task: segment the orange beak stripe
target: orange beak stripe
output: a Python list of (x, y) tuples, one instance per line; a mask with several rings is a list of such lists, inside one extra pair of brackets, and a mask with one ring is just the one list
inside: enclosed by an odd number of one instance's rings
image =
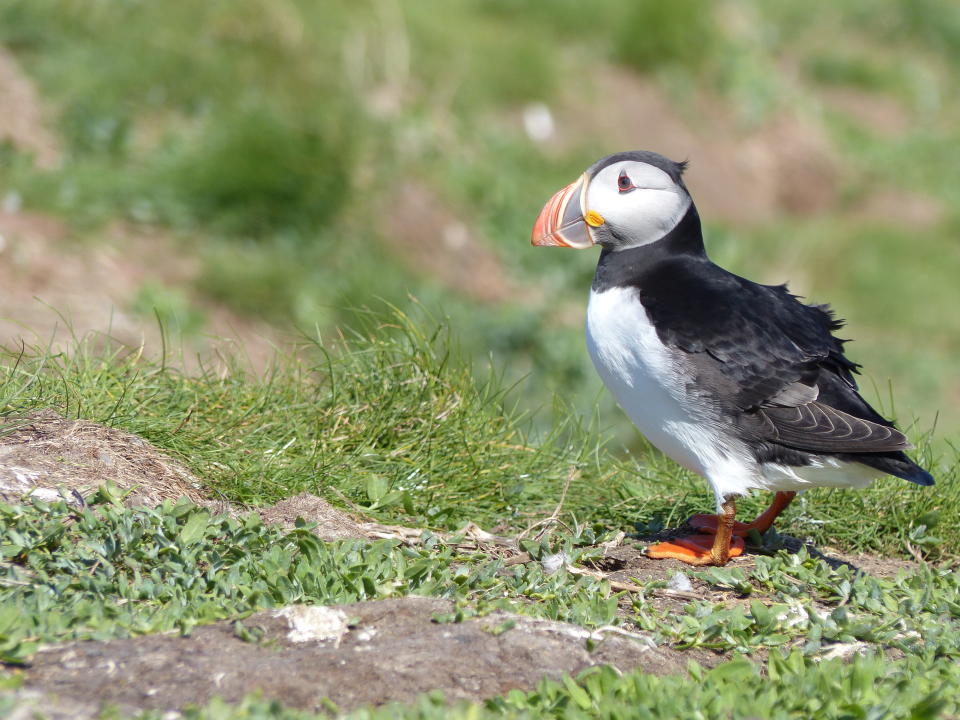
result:
[(567, 247), (581, 249), (589, 247), (595, 244), (583, 215), (582, 201), (587, 179), (583, 176), (553, 195), (540, 212), (535, 222), (531, 236), (531, 243), (536, 246)]

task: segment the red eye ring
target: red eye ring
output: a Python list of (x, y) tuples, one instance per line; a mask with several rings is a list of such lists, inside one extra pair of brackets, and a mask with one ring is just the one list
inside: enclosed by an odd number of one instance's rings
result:
[(624, 169), (622, 170), (618, 178), (617, 183), (619, 192), (622, 193), (628, 192), (636, 187), (631, 179)]

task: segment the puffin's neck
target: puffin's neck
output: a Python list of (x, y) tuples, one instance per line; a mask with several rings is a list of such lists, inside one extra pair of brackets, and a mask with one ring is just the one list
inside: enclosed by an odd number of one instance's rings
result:
[(673, 229), (660, 239), (649, 244), (618, 251), (604, 247), (599, 259), (592, 287), (593, 292), (601, 292), (612, 287), (630, 284), (636, 277), (655, 264), (665, 259), (683, 256), (709, 262), (704, 246), (700, 218), (695, 206), (691, 203), (683, 217)]

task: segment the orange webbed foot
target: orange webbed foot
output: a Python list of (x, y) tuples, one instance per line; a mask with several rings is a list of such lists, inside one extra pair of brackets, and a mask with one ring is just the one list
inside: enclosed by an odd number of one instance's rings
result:
[[(724, 564), (727, 560), (719, 561), (712, 551), (714, 547), (716, 539), (714, 535), (699, 534), (674, 539), (674, 540), (655, 544), (647, 548), (646, 553), (648, 557), (655, 559), (663, 559), (672, 558), (691, 565), (699, 566)], [(742, 554), (744, 547), (744, 540), (739, 537), (733, 537), (728, 552), (728, 557), (736, 557)]]

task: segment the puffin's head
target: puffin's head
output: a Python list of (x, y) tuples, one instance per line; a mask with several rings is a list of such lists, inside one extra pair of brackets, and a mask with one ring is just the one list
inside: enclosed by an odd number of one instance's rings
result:
[(531, 239), (533, 245), (568, 247), (582, 249), (598, 244), (615, 251), (652, 243), (669, 233), (682, 219), (693, 202), (681, 178), (687, 163), (677, 163), (655, 153), (646, 151), (629, 151), (608, 156), (596, 162), (578, 179), (555, 194), (546, 204), (535, 222)]

